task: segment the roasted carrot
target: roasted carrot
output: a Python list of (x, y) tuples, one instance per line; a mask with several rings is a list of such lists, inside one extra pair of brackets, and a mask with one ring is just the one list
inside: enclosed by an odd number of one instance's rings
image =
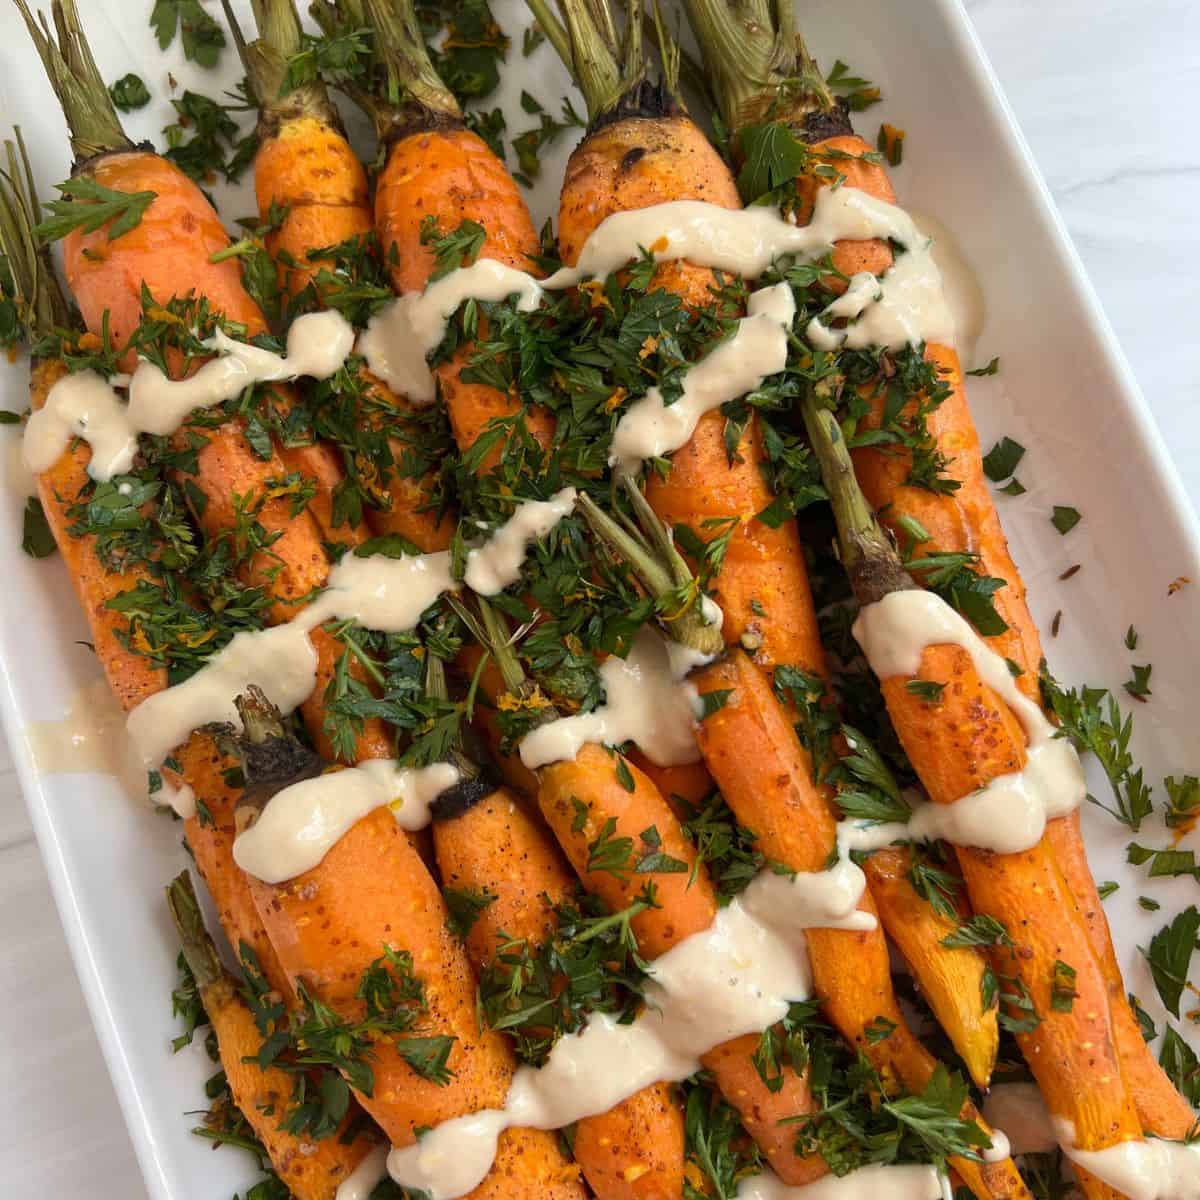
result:
[[(109, 241), (107, 226), (88, 233), (74, 228), (63, 241), (67, 280), (92, 334), (107, 332), (119, 346), (140, 322), (142, 288), (163, 299), (176, 293), (178, 280), (187, 280), (193, 294), (205, 298), (211, 311), (239, 323), (250, 337), (266, 329), (263, 315), (242, 285), (235, 261), (211, 262), (212, 253), (230, 244), (215, 212), (202, 191), (173, 164), (151, 152), (134, 148), (124, 133), (93, 65), (71, 4), (55, 4), (62, 52), (38, 28), (22, 3), (22, 11), (66, 112), (78, 160), (76, 171), (119, 193), (154, 192), (137, 226)], [(236, 418), (216, 427), (206, 426), (194, 471), (185, 478), (207, 498), (194, 515), (208, 538), (228, 536), (239, 528), (235, 504), (252, 506), (262, 530), (276, 538), (268, 550), (250, 555), (240, 571), (244, 582), (263, 585), (277, 602), (269, 615), (276, 622), (294, 616), (296, 601), (324, 582), (329, 566), (320, 525), (308, 511), (294, 515), (286, 498), (272, 495), (271, 481), (287, 473), (277, 451), (262, 460), (245, 441), (243, 421)], [(319, 688), (304, 708), (313, 737), (325, 751), (332, 750), (325, 736), (321, 690), (345, 650), (320, 629), (312, 636), (319, 660)], [(391, 742), (380, 721), (369, 721), (358, 740), (359, 756), (388, 756)]]
[[(725, 661), (702, 669), (696, 681), (700, 693), (727, 689), (731, 694), (723, 706), (699, 724), (697, 734), (706, 761), (727, 802), (743, 823), (754, 830), (765, 856), (801, 873), (824, 869), (835, 846), (835, 823), (825, 795), (813, 783), (806, 753), (761, 670), (743, 654), (735, 653)], [(885, 1082), (918, 1092), (926, 1086), (937, 1062), (909, 1032), (893, 993), (889, 958), (881, 927), (870, 932), (814, 928), (805, 933), (815, 991), (831, 1023), (869, 1058)], [(963, 1007), (960, 993), (950, 1025), (973, 1073), (989, 1078), (997, 1036), (995, 1020), (987, 1021), (980, 1001), (981, 963), (965, 1011), (977, 1013), (976, 1028), (964, 1030), (957, 1008)], [(983, 1165), (955, 1158), (952, 1165), (979, 1196), (1022, 1196), (1023, 1188), (1011, 1160)], [(877, 917), (872, 892), (866, 891), (859, 907)], [(881, 1039), (869, 1033), (883, 1018), (891, 1032)]]
[[(518, 187), (501, 160), (477, 135), (464, 129), (457, 104), (435, 72), (417, 32), (411, 4), (381, 5), (368, 1), (362, 11), (357, 4), (341, 5), (351, 17), (367, 16), (376, 30), (376, 50), (392, 84), (403, 89), (408, 106), (400, 109), (375, 95), (368, 106), (388, 152), (376, 189), (375, 222), (381, 248), (397, 293), (423, 290), (437, 265), (424, 235), (430, 224), (447, 233), (471, 220), (486, 234), (478, 256), (529, 270), (540, 244)], [(683, 1134), (681, 1117), (663, 1089), (655, 1087), (632, 1097), (613, 1111), (580, 1121), (575, 1156), (596, 1193), (614, 1200), (642, 1200), (679, 1193), (682, 1186)], [(459, 451), (467, 452), (494, 421), (523, 412), (519, 398), (460, 378), (473, 347), (464, 346), (435, 372)], [(547, 848), (536, 848), (528, 839), (544, 837), (541, 826), (521, 820), (515, 810), (497, 805), (473, 814), (471, 827), (487, 840), (544, 861)], [(551, 444), (553, 419), (541, 409), (524, 409), (525, 428), (544, 446)], [(499, 446), (483, 459), (479, 472), (487, 473), (499, 459)], [(451, 830), (443, 826), (435, 832), (440, 858)]]
[[(975, 1083), (986, 1088), (996, 1056), (999, 1033), (994, 1007), (984, 1008), (982, 998), (976, 1004), (963, 1004), (963, 997), (983, 998), (986, 961), (980, 954), (967, 952), (967, 948), (947, 952), (943, 942), (972, 916), (962, 896), (946, 899), (955, 912), (955, 920), (943, 914), (914, 890), (909, 879), (914, 860), (909, 848), (896, 846), (874, 852), (862, 862), (885, 932), (910, 966), (935, 1017), (944, 1029), (954, 1029), (957, 1023), (974, 1018), (974, 1025), (951, 1039), (956, 1047), (974, 1051), (964, 1062)], [(930, 954), (930, 947), (939, 947), (936, 954)]]
[[(85, 442), (75, 441), (37, 481), (43, 508), (88, 621), (92, 642), (113, 694), (125, 712), (167, 686), (167, 670), (137, 649), (124, 616), (109, 602), (140, 584), (153, 584), (156, 578), (147, 564), (130, 565), (119, 570), (101, 561), (93, 534), (72, 534), (71, 508), (92, 482), (86, 471), (92, 453)], [(232, 860), (233, 793), (223, 778), (225, 759), (210, 736), (197, 731), (176, 753), (176, 777), (203, 799), (212, 821), (191, 817), (184, 826), (188, 845), (214, 896), (222, 926), (235, 949), (245, 943), (257, 956), (263, 973), (277, 990), (285, 986), (272, 950), (250, 901), (246, 880)], [(72, 330), (75, 322), (61, 293), (46, 250), (35, 251), (32, 229), (38, 218), (32, 178), (19, 134), (17, 146), (8, 143), (8, 173), (0, 183), (0, 247), (12, 272), (24, 323), (32, 335)], [(68, 373), (63, 360), (34, 358), (31, 374), (31, 402), (34, 409), (43, 407), (51, 387)]]
[[(735, 520), (736, 526), (713, 587), (725, 614), (724, 639), (747, 645), (768, 669), (788, 662), (823, 671), (817, 628), (801, 547), (794, 521), (773, 530), (756, 519), (772, 498), (762, 478), (763, 453), (753, 422), (732, 463), (724, 442), (724, 418), (712, 412), (703, 418), (689, 445), (674, 454), (670, 473), (647, 484), (648, 500), (662, 519), (701, 530), (709, 519)], [(601, 71), (604, 87), (590, 87), (587, 72), (580, 78), (594, 125), (570, 159), (560, 204), (560, 251), (567, 266), (575, 263), (589, 234), (611, 213), (680, 199), (701, 199), (730, 208), (740, 204), (731, 173), (686, 115), (674, 108), (662, 109), (664, 94), (630, 87), (617, 102), (611, 79)], [(675, 290), (693, 308), (712, 301), (713, 273), (682, 261), (659, 265), (651, 285)], [(789, 808), (773, 810), (755, 794), (751, 808), (755, 821), (726, 793), (740, 821), (760, 834), (763, 819), (777, 831), (788, 828), (795, 815)], [(834, 838), (827, 798), (812, 785), (812, 767), (797, 741), (798, 758), (791, 769), (803, 771), (810, 799), (830, 827), (821, 860), (806, 869), (823, 867)], [(590, 20), (572, 5), (565, 9), (576, 62), (596, 59), (605, 51), (583, 41)], [(796, 736), (765, 679), (758, 677), (792, 742)], [(779, 1170), (807, 1176), (806, 1165), (786, 1161)], [(850, 1036), (860, 1036), (878, 1012), (863, 1016)], [(880, 990), (891, 996), (885, 949)], [(542, 4), (534, 5), (544, 28), (553, 22)], [(724, 792), (724, 781), (706, 754), (707, 765)], [(764, 762), (772, 762), (776, 743), (767, 742)], [(736, 752), (737, 759), (754, 757), (743, 744)], [(610, 75), (620, 75), (614, 53)], [(929, 1058), (922, 1085), (934, 1066)]]
[[(335, 7), (324, 0), (314, 5), (314, 14), (326, 32), (370, 25), (375, 31), (372, 83), (356, 96), (373, 119), (387, 158), (376, 182), (374, 218), (381, 251), (397, 294), (423, 290), (434, 272), (437, 260), (422, 231), (432, 228), (444, 234), (457, 230), (464, 221), (474, 222), (485, 234), (477, 256), (523, 270), (531, 269), (540, 244), (525, 202), (503, 163), (479, 136), (464, 127), (460, 108), (431, 65), (409, 0), (341, 0)], [(473, 346), (466, 344), (434, 371), (458, 444), (471, 445), (492, 422), (521, 415), (528, 432), (545, 447), (553, 440), (553, 420), (547, 412), (522, 406), (520, 399), (481, 383), (464, 381), (462, 373)], [(499, 459), (500, 446), (484, 458), (483, 470), (491, 470)]]
[[(459, 815), (434, 823), (434, 843), (445, 888), (465, 888), (492, 898), (467, 933), (466, 948), (477, 971), (491, 964), (503, 939), (524, 941), (532, 949), (552, 937), (557, 924), (553, 907), (567, 899), (576, 888), (574, 876), (542, 822), (524, 809), (523, 801), (505, 788), (496, 789)], [(607, 1113), (579, 1121), (573, 1143), (573, 1154), (595, 1195), (620, 1200), (664, 1200), (681, 1194), (683, 1181), (683, 1121), (668, 1084), (657, 1084), (639, 1091)]]
[[(1037, 1013), (1036, 1023), (1016, 1034), (1018, 1041), (1052, 1113), (1073, 1122), (1076, 1145), (1096, 1149), (1141, 1137), (1138, 1113), (1125, 1086), (1115, 1048), (1104, 976), (1091, 950), (1087, 928), (1071, 896), (1046, 837), (1024, 852), (1005, 854), (963, 846), (955, 847), (972, 908), (1001, 922), (1009, 938), (993, 955), (998, 972), (1017, 981), (1019, 999)], [(924, 650), (917, 678), (929, 678), (930, 660), (936, 660), (950, 698), (916, 712), (908, 701), (919, 700), (899, 675), (880, 680), (885, 701), (902, 744), (933, 803), (952, 804), (994, 779), (1025, 766), (1025, 735), (1005, 702), (983, 681), (972, 660), (959, 647), (934, 644)], [(834, 416), (806, 397), (801, 409), (838, 521), (840, 554), (861, 606), (914, 586), (855, 482), (851, 461)], [(1067, 1007), (1051, 1003), (1056, 963), (1066, 963), (1074, 972), (1075, 1000)], [(1082, 1183), (1087, 1196), (1110, 1197), (1114, 1192), (1090, 1178)]]
[(216, 1037), (222, 1068), (235, 1103), (265, 1148), (275, 1170), (296, 1200), (334, 1200), (339, 1186), (379, 1141), (370, 1131), (349, 1129), (352, 1114), (344, 1118), (336, 1134), (314, 1142), (286, 1131), (279, 1118), (294, 1089), (295, 1078), (278, 1066), (259, 1067), (258, 1054), (264, 1039), (251, 1010), (242, 999), (237, 981), (224, 969), (206, 930), (188, 872), (183, 872), (166, 889), (167, 901), (187, 962), (198, 987), (202, 1004)]
[[(416, 1004), (414, 1037), (447, 1039), (439, 1059), (404, 1053), (406, 1033), (375, 1031), (353, 1061), (370, 1064), (370, 1088), (348, 1061), (339, 1062), (360, 1101), (396, 1146), (412, 1145), (420, 1128), (482, 1109), (502, 1107), (516, 1063), (500, 1035), (480, 1027), (475, 1007), (475, 981), (465, 949), (449, 929), (447, 909), (434, 880), (386, 806), (364, 816), (339, 839), (317, 866), (279, 885), (250, 881), (254, 900), (288, 977), (307, 1003), (320, 1002), (345, 1022), (360, 1022), (367, 1016), (366, 979), (397, 987)], [(565, 1160), (552, 1134), (515, 1128), (503, 1133), (495, 1165), (471, 1197), (548, 1196), (571, 1200), (583, 1194), (574, 1169)], [(282, 744), (288, 739), (277, 713), (254, 691), (239, 700), (247, 745)], [(238, 824), (250, 825), (267, 796), (291, 780), (260, 775), (244, 798)]]
[[(339, 115), (320, 80), (310, 80), (287, 91), (287, 63), (301, 48), (301, 28), (293, 0), (256, 0), (253, 9), (259, 37), (246, 46), (227, 0), (223, 1), (259, 106), (258, 147), (253, 166), (259, 219), (269, 228), (265, 247), (277, 263), (283, 292), (294, 299), (310, 287), (317, 302), (325, 301), (321, 272), (337, 265), (322, 253), (350, 243), (365, 243), (372, 233), (373, 215), (366, 174), (345, 135)], [(388, 503), (367, 509), (366, 520), (375, 535), (398, 534), (427, 552), (446, 549), (454, 526), (448, 514), (439, 511), (434, 496), (435, 478), (411, 478), (400, 470), (408, 444), (421, 433), (405, 428), (411, 407), (362, 367), (358, 378), (363, 390), (362, 419), (388, 432), (392, 463), (381, 483)], [(319, 489), (309, 506), (331, 540), (346, 534), (332, 522), (333, 492), (343, 477), (342, 462), (332, 447), (319, 443), (302, 449), (303, 461), (290, 465), (318, 481)], [(285, 461), (297, 452), (284, 448)]]
[[(795, 520), (772, 527), (757, 518), (774, 498), (764, 478), (765, 457), (757, 424), (751, 420), (733, 462), (725, 443), (725, 417), (714, 411), (703, 418), (689, 442), (672, 456), (670, 473), (649, 472), (645, 497), (667, 527), (684, 524), (696, 531), (737, 523), (711, 585), (724, 614), (723, 636), (727, 645), (740, 645), (768, 672), (781, 665), (793, 666), (823, 680), (826, 670), (803, 552)], [(656, 119), (652, 115), (609, 122), (579, 145), (569, 164), (560, 205), (560, 244), (565, 264), (574, 263), (588, 235), (611, 213), (677, 200), (702, 199), (726, 208), (741, 205), (732, 173), (687, 117), (678, 113)], [(982, 1079), (991, 1072), (982, 1059), (995, 1048), (995, 1031), (981, 1042), (975, 1037), (979, 1014), (975, 995), (958, 995), (959, 1017), (948, 1022), (947, 1032)], [(682, 261), (659, 266), (655, 283), (675, 291), (693, 308), (711, 300), (712, 272)], [(793, 808), (765, 811), (760, 792), (744, 811), (729, 799), (742, 824), (761, 833), (764, 821), (777, 828), (799, 819)], [(807, 801), (827, 814), (830, 792), (812, 787), (813, 767), (805, 755), (796, 766), (807, 774)], [(951, 956), (934, 940), (916, 965), (949, 969)]]

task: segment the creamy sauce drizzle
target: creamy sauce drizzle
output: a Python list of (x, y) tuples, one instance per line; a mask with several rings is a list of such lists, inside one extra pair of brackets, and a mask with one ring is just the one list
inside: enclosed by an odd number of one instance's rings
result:
[(372, 1149), (347, 1178), (338, 1187), (334, 1200), (368, 1200), (373, 1190), (387, 1175), (387, 1157), (389, 1148), (384, 1144)]
[(635, 473), (646, 458), (669, 455), (690, 442), (702, 415), (759, 387), (767, 377), (784, 369), (787, 361), (788, 335), (796, 311), (790, 286), (783, 282), (751, 294), (747, 316), (737, 322), (736, 332), (683, 374), (682, 394), (668, 405), (658, 387), (653, 387), (621, 416), (614, 433), (609, 460), (619, 473)]
[(659, 261), (683, 260), (756, 280), (781, 256), (792, 255), (809, 262), (825, 256), (838, 240), (886, 239), (904, 248), (893, 266), (878, 282), (879, 302), (857, 310), (854, 339), (878, 338), (882, 344), (894, 347), (923, 340), (952, 341), (955, 323), (940, 292), (940, 276), (931, 251), (931, 243), (904, 210), (849, 186), (819, 189), (810, 224), (795, 226), (773, 208), (758, 206), (734, 211), (700, 201), (679, 201), (608, 215), (586, 240), (577, 267), (563, 268), (544, 280), (486, 259), (434, 281), (424, 290), (399, 297), (372, 319), (357, 346), (373, 373), (416, 403), (431, 403), (437, 391), (426, 358), (443, 341), (450, 316), (465, 300), (498, 301), (514, 295), (522, 312), (536, 309), (545, 291), (564, 290), (617, 271), (646, 249)]
[(744, 1180), (738, 1185), (737, 1200), (881, 1200), (941, 1200), (946, 1194), (943, 1179), (933, 1167), (918, 1165), (875, 1165), (860, 1168), (840, 1178), (829, 1175), (801, 1187), (790, 1186), (768, 1171)]
[(432, 403), (436, 395), (435, 381), (427, 363), (427, 356), (443, 341), (450, 316), (467, 300), (500, 301), (517, 294), (519, 310), (529, 313), (539, 306), (543, 293), (542, 285), (530, 275), (490, 259), (479, 259), (473, 265), (456, 270), (431, 283), (424, 291), (403, 294), (371, 318), (358, 343), (358, 350), (366, 359), (371, 371), (399, 394), (419, 405)]
[(60, 720), (31, 722), (23, 729), (35, 768), (40, 775), (94, 771), (118, 778), (131, 798), (144, 800), (149, 798), (147, 774), (125, 731), (125, 717), (106, 681), (100, 677), (77, 691), (68, 703), (67, 709)]
[(577, 496), (576, 488), (568, 487), (560, 491), (547, 501), (526, 500), (518, 504), (514, 513), (483, 545), (469, 550), (464, 581), (474, 592), (484, 596), (494, 596), (519, 579), (526, 553), (531, 543), (549, 534), (561, 520), (573, 510)]
[(354, 330), (341, 315), (333, 311), (300, 315), (287, 334), (286, 357), (231, 338), (219, 330), (204, 344), (216, 355), (187, 379), (170, 380), (155, 363), (141, 361), (131, 378), (118, 380), (128, 385), (128, 405), (122, 401), (113, 382), (89, 370), (66, 376), (53, 385), (42, 408), (30, 415), (24, 438), (24, 457), (32, 472), (47, 471), (77, 436), (89, 444), (93, 453), (87, 469), (92, 477), (102, 481), (131, 470), (140, 432), (169, 436), (181, 427), (194, 410), (208, 408), (234, 398), (253, 383), (290, 380), (305, 375), (322, 380), (337, 372), (353, 348)]
[(1148, 1138), (1121, 1142), (1098, 1151), (1086, 1151), (1074, 1147), (1074, 1127), (1068, 1119), (1053, 1118), (1059, 1144), (1068, 1160), (1089, 1172), (1130, 1200), (1200, 1200), (1200, 1144)]
[(281, 789), (267, 803), (255, 822), (240, 831), (233, 846), (234, 859), (243, 870), (266, 883), (279, 884), (316, 867), (337, 841), (363, 817), (378, 807), (390, 806), (400, 827), (414, 831), (430, 823), (430, 804), (460, 779), (457, 769), (447, 762), (420, 768), (406, 768), (391, 760), (372, 760), (355, 767), (327, 773)]
[(1082, 766), (1073, 747), (1047, 719), (1039, 707), (1020, 691), (1003, 657), (987, 646), (969, 624), (937, 595), (919, 589), (894, 592), (861, 610), (852, 631), (873, 671), (880, 679), (917, 674), (925, 647), (950, 643), (966, 650), (982, 679), (1016, 714), (1027, 736), (1027, 763), (1023, 770), (995, 778), (985, 787), (949, 805), (920, 804), (908, 825), (876, 826), (874, 847), (913, 837), (942, 837), (955, 843), (1011, 854), (1030, 848), (1040, 840), (1047, 820), (1073, 811), (1084, 801), (1086, 787)]
[(698, 692), (685, 678), (698, 661), (695, 655), (671, 653), (674, 644), (647, 625), (637, 632), (626, 659), (611, 655), (598, 670), (605, 687), (605, 702), (591, 712), (559, 718), (535, 729), (520, 742), (520, 757), (531, 770), (559, 761), (574, 759), (583, 745), (590, 742), (618, 746), (632, 739), (659, 767), (698, 762), (700, 755), (692, 727), (701, 710)]
[(713, 1047), (745, 1033), (761, 1031), (783, 1017), (789, 1003), (809, 995), (810, 981), (803, 930), (815, 927), (860, 930), (874, 928), (874, 917), (856, 910), (866, 884), (860, 869), (844, 857), (832, 870), (788, 878), (765, 872), (718, 914), (710, 928), (685, 940), (655, 961), (646, 991), (647, 1008), (633, 1025), (620, 1025), (604, 1013), (592, 1016), (581, 1032), (559, 1039), (543, 1068), (520, 1067), (503, 1110), (485, 1110), (441, 1123), (412, 1146), (394, 1149), (387, 1160), (390, 1174), (403, 1187), (427, 1191), (432, 1200), (452, 1200), (474, 1189), (491, 1169), (500, 1132), (513, 1126), (555, 1129), (609, 1109), (651, 1082), (681, 1080), (698, 1069), (700, 1057)]
[(240, 633), (190, 678), (147, 699), (129, 714), (126, 725), (147, 769), (154, 769), (197, 728), (212, 722), (241, 725), (233, 701), (252, 684), (258, 685), (271, 702), (284, 713), (292, 712), (311, 694), (316, 684), (317, 659), (308, 634), (328, 620), (354, 620), (380, 632), (403, 633), (415, 627), (422, 613), (444, 592), (458, 587), (451, 577), (448, 551), (394, 559), (379, 555), (360, 557), (349, 553), (331, 570), (327, 589), (290, 622), (260, 631)]

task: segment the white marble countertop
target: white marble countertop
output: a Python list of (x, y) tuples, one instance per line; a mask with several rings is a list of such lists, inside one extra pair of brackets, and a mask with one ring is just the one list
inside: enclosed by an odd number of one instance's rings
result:
[[(1200, 339), (1194, 331), (1200, 296), (1200, 147), (1193, 129), (1200, 102), (1200, 6), (1188, 0), (965, 0), (972, 17), (1157, 420), (1194, 504), (1200, 509), (1200, 429), (1194, 397), (1200, 373)], [(6, 1115), (0, 1126), (0, 1178), (10, 1200), (40, 1200), (84, 1191), (103, 1200), (140, 1200), (146, 1195), (75, 976), (8, 751), (0, 741), (0, 1091)]]

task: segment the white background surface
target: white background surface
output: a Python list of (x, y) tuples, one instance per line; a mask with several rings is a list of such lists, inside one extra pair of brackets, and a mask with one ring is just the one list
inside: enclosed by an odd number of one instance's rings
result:
[[(1200, 145), (1195, 136), (1195, 114), (1200, 111), (1200, 7), (1188, 0), (968, 0), (967, 6), (1158, 422), (1194, 505), (1200, 509), (1200, 428), (1193, 399), (1200, 375), (1200, 339), (1196, 334), (1200, 295)], [(144, 1189), (81, 996), (6, 747), (0, 742), (0, 1091), (4, 1114), (0, 1129), (0, 1192), (14, 1200), (85, 1194), (105, 1200), (143, 1200)], [(48, 95), (8, 97), (2, 123), (19, 118), (21, 104), (46, 104)], [(0, 64), (26, 47), (7, 35), (0, 43)], [(6, 36), (15, 26), (4, 12), (0, 26)], [(20, 615), (2, 607), (4, 621)], [(854, 62), (850, 37), (845, 55)]]

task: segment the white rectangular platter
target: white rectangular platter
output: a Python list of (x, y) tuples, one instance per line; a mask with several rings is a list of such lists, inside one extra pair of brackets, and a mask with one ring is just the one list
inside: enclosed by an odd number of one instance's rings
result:
[[(1058, 609), (1064, 612), (1060, 636), (1048, 643), (1053, 672), (1070, 683), (1099, 682), (1119, 692), (1133, 660), (1154, 663), (1152, 703), (1140, 710), (1136, 749), (1152, 781), (1200, 767), (1195, 715), (1200, 709), (1200, 541), (1185, 495), (958, 0), (805, 0), (801, 18), (812, 48), (827, 68), (837, 56), (882, 86), (886, 102), (859, 117), (859, 130), (870, 140), (884, 118), (909, 130), (904, 165), (894, 175), (901, 204), (948, 225), (983, 287), (986, 308), (976, 361), (1001, 356), (1001, 376), (971, 382), (972, 404), (985, 448), (1004, 433), (1029, 447), (1019, 473), (1028, 493), (1000, 500), (1003, 520), (1028, 583), (1035, 617), (1045, 631)], [(163, 885), (185, 862), (177, 828), (167, 818), (134, 808), (112, 778), (96, 773), (37, 775), (23, 733), (32, 722), (57, 719), (99, 671), (84, 643), (87, 631), (59, 561), (32, 561), (18, 551), (26, 487), (14, 430), (0, 430), (0, 538), (5, 564), (0, 616), (0, 706), (75, 963), (153, 1200), (225, 1200), (254, 1177), (249, 1163), (234, 1149), (216, 1154), (188, 1132), (204, 1102), (201, 1086), (211, 1067), (198, 1047), (172, 1058), (170, 1001), (176, 951), (161, 901)], [(149, 85), (155, 101), (129, 122), (131, 134), (153, 138), (170, 121), (168, 69), (181, 86), (216, 94), (240, 76), (230, 50), (216, 73), (160, 53), (145, 19), (150, 5), (123, 0), (80, 0), (99, 65), (110, 80), (135, 69)], [(1107, 904), (1128, 984), (1160, 1026), (1165, 1017), (1138, 952), (1168, 914), (1196, 898), (1193, 880), (1149, 880), (1123, 860), (1129, 832), (1094, 808), (1084, 818), (1097, 878), (1123, 883)], [(0, 6), (0, 114), (22, 124), (44, 194), (70, 170), (64, 127), (12, 6)], [(492, 7), (515, 43), (501, 97), (512, 134), (532, 123), (517, 101), (524, 86), (556, 112), (567, 78), (547, 45), (525, 60), (518, 50), (525, 12), (517, 0), (498, 0)], [(539, 222), (552, 213), (569, 145), (564, 141), (547, 154), (531, 203)], [(27, 405), (25, 365), (0, 365), (0, 405), (19, 412)], [(253, 210), (246, 187), (216, 191), (227, 224)], [(1085, 518), (1064, 538), (1048, 520), (1054, 504), (1075, 505)], [(1166, 844), (1161, 824), (1152, 819), (1138, 836), (1145, 844)], [(1124, 649), (1123, 634), (1131, 623), (1141, 634), (1136, 656)], [(1163, 913), (1150, 916), (1136, 902), (1144, 894), (1162, 901)], [(1168, 596), (1170, 582), (1187, 575), (1196, 583)], [(1083, 568), (1066, 583), (1058, 575), (1077, 562)]]

